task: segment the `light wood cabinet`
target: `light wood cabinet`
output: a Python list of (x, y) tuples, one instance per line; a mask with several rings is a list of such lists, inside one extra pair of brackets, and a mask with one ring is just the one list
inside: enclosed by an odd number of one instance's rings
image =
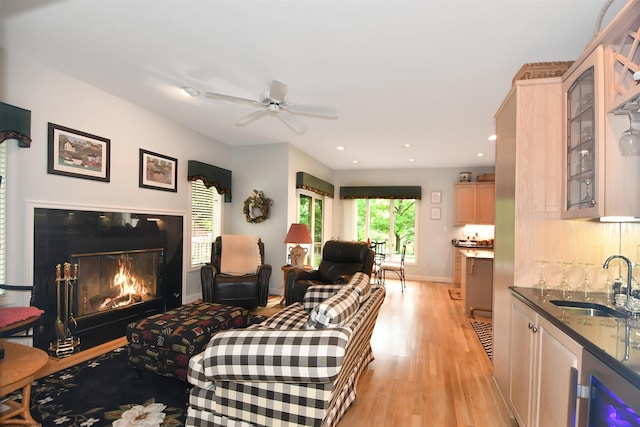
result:
[(640, 86), (632, 77), (640, 65), (640, 2), (629, 2), (621, 12), (587, 47), (584, 52), (562, 77), (564, 95), (564, 135), (565, 141), (564, 164), (564, 207), (562, 218), (596, 218), (616, 216), (623, 217), (640, 217), (640, 198), (628, 196), (640, 192), (640, 170), (637, 163), (637, 156), (621, 156), (618, 142), (620, 135), (630, 127), (627, 111), (636, 110), (640, 97)]
[(454, 224), (459, 225), (474, 224), (493, 225), (495, 220), (495, 185), (492, 181), (485, 183), (464, 183), (454, 184)]
[(530, 308), (516, 298), (511, 296), (511, 349), (509, 361), (510, 378), (509, 403), (519, 425), (523, 427), (569, 426), (570, 408), (574, 403), (570, 401), (572, 383), (571, 378), (571, 368), (581, 370), (582, 347)]

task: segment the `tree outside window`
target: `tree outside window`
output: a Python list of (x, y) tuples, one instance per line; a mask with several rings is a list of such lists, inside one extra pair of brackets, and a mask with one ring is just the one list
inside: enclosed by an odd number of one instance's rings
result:
[(357, 239), (361, 241), (369, 240), (378, 242), (387, 241), (387, 251), (392, 260), (399, 260), (403, 242), (408, 241), (406, 260), (413, 257), (415, 245), (416, 213), (416, 199), (355, 199), (357, 228)]

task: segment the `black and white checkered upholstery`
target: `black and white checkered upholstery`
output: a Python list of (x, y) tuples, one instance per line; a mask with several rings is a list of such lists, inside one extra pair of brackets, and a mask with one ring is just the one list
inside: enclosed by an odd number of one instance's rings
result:
[(350, 317), (359, 309), (359, 296), (356, 291), (347, 287), (345, 287), (331, 297), (315, 306), (309, 314), (306, 326), (309, 329), (320, 329), (337, 326), (341, 325), (350, 319)]
[(292, 304), (270, 319), (246, 329), (223, 331), (214, 336), (204, 351), (190, 358), (188, 380), (192, 385), (186, 426), (335, 426), (355, 399), (358, 378), (373, 358), (370, 341), (380, 307), (385, 297), (385, 287), (373, 285), (370, 296), (343, 325), (325, 329), (304, 329), (309, 314), (300, 303)]

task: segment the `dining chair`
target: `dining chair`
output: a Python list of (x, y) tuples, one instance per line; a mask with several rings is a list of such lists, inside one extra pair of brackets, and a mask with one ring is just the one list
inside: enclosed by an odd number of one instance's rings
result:
[(383, 282), (381, 274), (381, 266), (386, 259), (387, 256), (386, 251), (386, 240), (378, 242), (372, 241), (370, 243), (370, 247), (374, 252), (374, 260), (372, 274), (374, 278), (375, 282), (379, 284)]
[(409, 241), (405, 241), (402, 245), (400, 262), (387, 261), (383, 262), (380, 266), (380, 272), (382, 279), (382, 283), (385, 283), (386, 275), (387, 271), (397, 274), (401, 282), (401, 288), (403, 293), (406, 287), (405, 272), (405, 263), (406, 249)]

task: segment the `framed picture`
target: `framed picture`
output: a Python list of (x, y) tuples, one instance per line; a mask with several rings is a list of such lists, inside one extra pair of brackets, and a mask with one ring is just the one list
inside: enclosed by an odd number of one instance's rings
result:
[(72, 129), (51, 123), (48, 123), (48, 173), (72, 177), (110, 182), (110, 140), (105, 138)]
[(177, 192), (177, 173), (178, 163), (177, 159), (140, 149), (139, 168), (139, 187), (173, 192)]
[(437, 207), (432, 207), (430, 212), (430, 216), (432, 220), (440, 220), (441, 218), (441, 208)]
[(436, 204), (437, 204), (441, 203), (441, 199), (442, 195), (441, 191), (432, 191), (431, 194), (431, 203)]

